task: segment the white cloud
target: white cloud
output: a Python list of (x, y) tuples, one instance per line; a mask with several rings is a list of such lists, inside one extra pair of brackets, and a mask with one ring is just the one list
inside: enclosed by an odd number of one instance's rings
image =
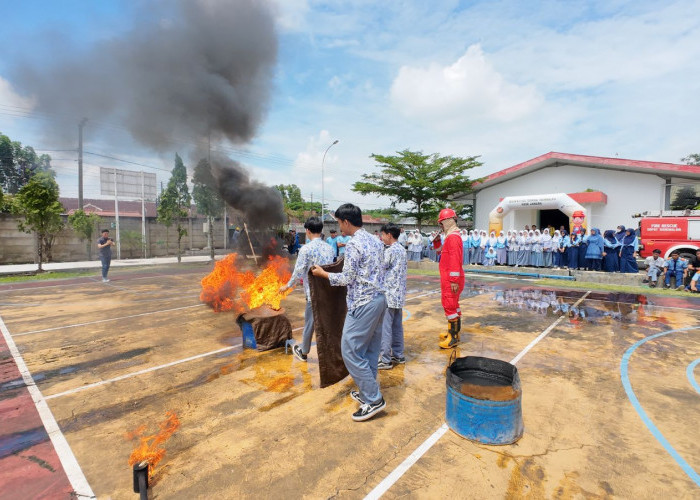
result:
[(23, 97), (16, 93), (9, 81), (6, 80), (0, 76), (0, 104), (2, 104), (3, 111), (13, 114), (25, 113), (29, 111), (32, 111), (35, 105), (35, 99), (33, 98)]
[(276, 19), (276, 23), (283, 31), (290, 32), (303, 32), (306, 28), (306, 17), (309, 12), (308, 0), (273, 0), (272, 3)]
[(478, 43), (469, 47), (465, 54), (448, 67), (434, 63), (427, 67), (402, 66), (391, 87), (391, 97), (393, 105), (406, 116), (435, 123), (446, 122), (479, 121), (512, 122), (529, 116), (543, 104), (543, 98), (532, 85), (520, 85), (506, 81), (487, 59)]

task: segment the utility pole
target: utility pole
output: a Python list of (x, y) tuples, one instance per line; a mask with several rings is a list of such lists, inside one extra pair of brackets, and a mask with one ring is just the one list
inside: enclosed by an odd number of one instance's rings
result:
[(79, 209), (82, 210), (84, 205), (83, 200), (83, 128), (87, 122), (87, 118), (83, 118), (78, 124), (79, 136), (78, 155), (79, 153), (78, 164), (78, 169), (79, 185), (78, 187)]

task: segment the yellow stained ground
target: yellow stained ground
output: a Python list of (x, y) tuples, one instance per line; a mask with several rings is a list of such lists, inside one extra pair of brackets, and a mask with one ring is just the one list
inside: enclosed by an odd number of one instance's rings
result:
[[(144, 423), (153, 432), (168, 410), (176, 412), (182, 426), (165, 445), (168, 452), (156, 471), (150, 498), (362, 498), (445, 422), (445, 367), (450, 354), (437, 348), (438, 334), (445, 326), (435, 277), (411, 277), (405, 317), (406, 365), (380, 372), (380, 383), (388, 406), (384, 413), (366, 423), (354, 423), (349, 416), (358, 406), (347, 394), (354, 386), (350, 378), (320, 390), (315, 348), (305, 364), (280, 350), (261, 352), (238, 348), (47, 400), (96, 495), (101, 498), (134, 499), (128, 457), (135, 443), (124, 436)], [(698, 303), (679, 299), (671, 306), (638, 305), (599, 296), (580, 305), (615, 315), (566, 319), (518, 362), (523, 391), (524, 436), (513, 446), (488, 446), (468, 441), (449, 431), (385, 494), (385, 498), (699, 498), (700, 490), (650, 433), (630, 403), (621, 383), (620, 360), (633, 343), (655, 333), (690, 326), (699, 327), (648, 342), (632, 356), (629, 369), (631, 384), (645, 411), (676, 450), (696, 471), (700, 471), (699, 397), (686, 378), (686, 367), (700, 356), (700, 314)], [(209, 270), (203, 265), (200, 272), (139, 278), (136, 274), (113, 272), (114, 281), (0, 292), (1, 313), (44, 397), (241, 343), (233, 313), (215, 313), (198, 303), (199, 281)], [(459, 355), (478, 355), (510, 360), (559, 317), (501, 304), (496, 298), (497, 291), (528, 285), (518, 281), (471, 279), (463, 298), (463, 332)], [(303, 325), (304, 293), (297, 289), (283, 304), (295, 329)], [(580, 291), (560, 300), (574, 304)]]

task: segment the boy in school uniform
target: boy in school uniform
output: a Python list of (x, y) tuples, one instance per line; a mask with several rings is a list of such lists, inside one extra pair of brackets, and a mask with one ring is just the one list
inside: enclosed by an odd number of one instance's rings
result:
[(359, 391), (351, 391), (350, 396), (362, 405), (352, 415), (352, 420), (361, 421), (370, 419), (387, 407), (377, 379), (378, 373), (378, 364), (382, 335), (382, 327), (386, 306), (384, 291), (384, 246), (382, 242), (362, 228), (362, 213), (359, 207), (352, 204), (344, 204), (337, 209), (334, 215), (338, 221), (341, 232), (351, 237), (347, 243), (345, 250), (343, 271), (336, 273), (329, 273), (317, 265), (310, 270), (314, 276), (328, 279), (331, 286), (347, 286), (347, 313), (342, 333), (341, 350), (344, 363), (358, 387)]
[(399, 242), (400, 230), (394, 223), (382, 225), (380, 232), (381, 239), (385, 246), (384, 255), (385, 279), (384, 284), (387, 307), (383, 322), (381, 348), (378, 370), (392, 369), (394, 364), (405, 364), (404, 349), (404, 335), (402, 323), (403, 313), (402, 309), (405, 303), (407, 271), (407, 252)]
[(316, 265), (324, 265), (332, 263), (335, 257), (332, 247), (321, 238), (323, 224), (319, 217), (310, 217), (304, 224), (306, 235), (306, 244), (300, 249), (293, 273), (287, 284), (280, 287), (279, 291), (283, 293), (303, 279), (303, 283), (306, 299), (306, 305), (304, 317), (304, 328), (302, 336), (302, 345), (296, 344), (292, 347), (293, 355), (300, 361), (307, 361), (307, 356), (310, 350), (314, 324), (311, 298), (307, 275), (310, 268)]

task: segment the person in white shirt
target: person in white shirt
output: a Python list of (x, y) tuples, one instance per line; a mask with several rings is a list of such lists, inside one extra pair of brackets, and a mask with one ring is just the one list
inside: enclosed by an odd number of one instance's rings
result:
[(649, 285), (651, 287), (657, 287), (658, 276), (664, 273), (665, 260), (660, 257), (661, 252), (658, 248), (652, 251), (653, 255), (645, 259), (645, 263), (647, 267), (647, 273)]

